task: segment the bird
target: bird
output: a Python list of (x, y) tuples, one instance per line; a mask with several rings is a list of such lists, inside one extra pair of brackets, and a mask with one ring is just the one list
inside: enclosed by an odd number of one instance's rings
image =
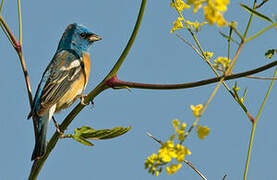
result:
[(88, 52), (89, 49), (95, 41), (101, 40), (102, 38), (88, 30), (85, 26), (75, 23), (68, 25), (59, 42), (58, 47), (52, 59), (45, 70), (37, 89), (28, 119), (32, 117), (36, 123), (35, 123), (35, 146), (32, 155), (31, 160), (40, 159), (45, 153), (47, 144), (46, 141), (48, 126), (54, 114), (70, 106), (83, 95), (84, 90), (88, 82), (90, 71), (90, 58)]

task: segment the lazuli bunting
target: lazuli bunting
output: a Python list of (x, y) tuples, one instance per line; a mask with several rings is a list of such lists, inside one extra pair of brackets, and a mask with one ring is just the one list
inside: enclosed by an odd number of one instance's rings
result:
[(47, 67), (38, 86), (33, 103), (31, 111), (27, 118), (33, 117), (36, 122), (35, 132), (36, 130), (35, 145), (32, 156), (32, 160), (38, 159), (44, 155), (46, 148), (46, 136), (49, 123), (54, 113), (58, 112), (65, 108), (67, 108), (75, 102), (82, 94), (88, 82), (90, 70), (90, 59), (88, 53), (89, 47), (96, 41), (100, 40), (102, 38), (91, 32), (84, 26), (75, 23), (68, 25), (60, 41), (54, 57)]

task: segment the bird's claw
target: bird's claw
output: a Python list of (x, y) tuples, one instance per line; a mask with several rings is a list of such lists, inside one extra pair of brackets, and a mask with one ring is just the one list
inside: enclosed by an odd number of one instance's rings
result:
[(88, 96), (85, 94), (81, 94), (83, 95), (79, 95), (80, 101), (81, 104), (85, 106), (89, 105), (91, 103), (92, 104), (92, 108), (94, 108), (94, 104), (93, 100), (87, 103), (84, 102), (86, 97)]
[(56, 130), (59, 134), (61, 139), (62, 138), (64, 137), (64, 133), (60, 130), (59, 125), (55, 119), (56, 118), (52, 117), (54, 124), (56, 128)]

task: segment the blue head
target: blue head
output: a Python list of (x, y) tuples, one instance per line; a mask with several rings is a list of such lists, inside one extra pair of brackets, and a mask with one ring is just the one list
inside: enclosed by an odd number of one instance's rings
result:
[(59, 51), (67, 49), (71, 49), (75, 51), (79, 56), (82, 56), (83, 53), (87, 51), (94, 41), (102, 40), (101, 39), (101, 37), (91, 32), (85, 27), (76, 23), (68, 25), (59, 43), (57, 51)]

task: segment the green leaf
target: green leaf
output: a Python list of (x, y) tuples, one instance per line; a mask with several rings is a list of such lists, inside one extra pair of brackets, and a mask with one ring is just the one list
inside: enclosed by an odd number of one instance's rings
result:
[(273, 54), (277, 53), (277, 49), (269, 49), (265, 54), (266, 58), (270, 59), (275, 55)]
[(247, 11), (254, 14), (256, 16), (266, 21), (273, 23), (273, 21), (268, 17), (260, 13), (255, 10), (254, 10), (251, 8), (241, 3), (240, 5)]
[(81, 126), (83, 127), (74, 129), (74, 134), (65, 135), (64, 137), (67, 138), (71, 138), (75, 140), (76, 141), (88, 146), (92, 146), (95, 145), (88, 141), (89, 140), (101, 140), (114, 138), (122, 135), (129, 131), (132, 128), (130, 127), (125, 128), (123, 127), (117, 127), (110, 129), (108, 129), (96, 130), (90, 127), (86, 126)]
[(88, 146), (92, 146), (95, 145), (85, 139), (79, 136), (73, 135), (72, 138), (76, 141)]
[(96, 130), (92, 129), (91, 131), (87, 131), (83, 133), (82, 134), (81, 136), (87, 139), (99, 140), (102, 139), (109, 139), (117, 137), (122, 135), (129, 131), (132, 128), (130, 127), (125, 128), (123, 127), (116, 127), (112, 129), (108, 129)]
[[(224, 38), (229, 39), (229, 36), (224, 33), (220, 31), (219, 32)], [(239, 44), (239, 42), (235, 40), (231, 37), (230, 40), (235, 43), (238, 44)]]

